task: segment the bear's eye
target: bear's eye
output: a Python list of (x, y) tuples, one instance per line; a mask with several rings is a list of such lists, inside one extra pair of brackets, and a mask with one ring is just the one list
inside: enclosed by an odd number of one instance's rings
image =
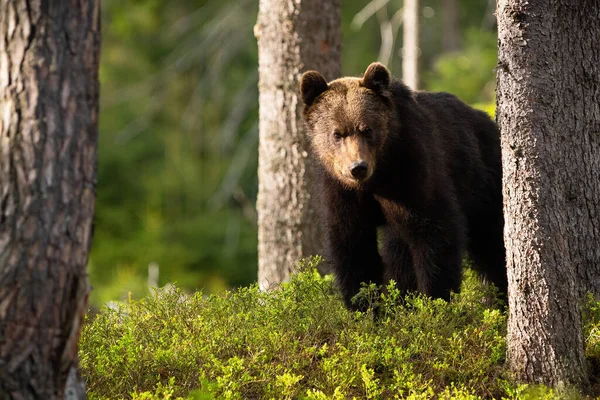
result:
[(336, 142), (339, 142), (343, 137), (342, 133), (338, 130), (334, 130), (333, 135)]
[(360, 129), (361, 134), (365, 136), (370, 136), (372, 132), (372, 129), (369, 127), (364, 127)]

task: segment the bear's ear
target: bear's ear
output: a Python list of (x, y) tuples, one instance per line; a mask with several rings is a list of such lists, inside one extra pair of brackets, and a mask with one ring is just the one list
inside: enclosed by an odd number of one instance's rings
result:
[(328, 89), (328, 85), (325, 79), (319, 72), (315, 71), (307, 71), (302, 75), (301, 80), (300, 86), (302, 98), (304, 103), (307, 107), (311, 105), (317, 97)]
[(380, 92), (388, 89), (390, 82), (390, 74), (387, 68), (382, 64), (378, 62), (373, 62), (375, 63), (371, 63), (365, 72), (362, 80), (361, 85), (377, 92)]

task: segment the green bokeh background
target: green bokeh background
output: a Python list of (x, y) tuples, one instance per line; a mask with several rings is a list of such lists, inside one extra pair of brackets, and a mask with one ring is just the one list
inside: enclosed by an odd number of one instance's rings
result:
[[(218, 292), (226, 288), (246, 285), (256, 280), (257, 264), (257, 232), (254, 207), (257, 191), (257, 140), (258, 136), (257, 47), (253, 32), (258, 9), (258, 0), (103, 0), (103, 36), (101, 67), (101, 106), (98, 183), (94, 238), (89, 267), (94, 304), (146, 295), (149, 265), (158, 265), (160, 287), (172, 281), (187, 290), (202, 289), (204, 293)], [(422, 89), (450, 91), (468, 103), (493, 113), (495, 100), (496, 33), (492, 18), (493, 2), (477, 0), (458, 1), (460, 46), (458, 52), (445, 52), (442, 46), (442, 0), (423, 0), (421, 4), (421, 47), (420, 68)], [(377, 16), (372, 16), (358, 30), (351, 22), (369, 1), (344, 0), (342, 5), (343, 75), (359, 75), (378, 56), (381, 43), (380, 25)], [(396, 76), (401, 76), (401, 28), (388, 66)], [(391, 0), (386, 6), (389, 17), (402, 7), (402, 0)]]

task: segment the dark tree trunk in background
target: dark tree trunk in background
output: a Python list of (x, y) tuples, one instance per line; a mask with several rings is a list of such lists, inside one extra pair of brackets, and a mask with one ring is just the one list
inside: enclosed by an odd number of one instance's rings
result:
[(443, 36), (443, 48), (445, 52), (452, 52), (458, 50), (459, 46), (459, 7), (458, 0), (442, 0)]
[(259, 166), (258, 170), (259, 188), (257, 203), (259, 239), (258, 256), (259, 269), (258, 276), (261, 288), (267, 288), (271, 284), (286, 281), (294, 264), (299, 258), (320, 253), (321, 249), (321, 236), (312, 193), (315, 172), (309, 160), (308, 147), (301, 118), (302, 103), (299, 93), (299, 78), (304, 71), (314, 69), (319, 71), (329, 80), (340, 76), (341, 31), (340, 0), (325, 1), (317, 0), (260, 0), (258, 21), (255, 27), (259, 53)]
[(403, 74), (403, 82), (413, 90), (418, 89), (419, 79), (418, 69), (419, 47), (419, 14), (420, 16), (419, 0), (404, 0), (403, 23), (403, 62), (402, 66)]
[[(23, 0), (0, 0), (0, 399), (55, 399), (64, 396), (66, 380), (76, 361), (81, 323), (86, 312), (89, 289), (86, 267), (90, 243), (95, 194), (98, 103), (98, 71), (100, 32), (100, 2), (91, 0), (42, 2)], [(69, 392), (70, 397), (77, 396), (77, 384)]]
[(499, 0), (497, 7), (499, 34), (498, 98), (498, 120), (502, 133), (505, 228), (509, 290), (508, 359), (512, 369), (521, 380), (550, 384), (569, 383), (583, 386), (587, 384), (585, 367), (580, 306), (581, 295), (588, 290), (600, 295), (600, 3), (592, 0), (577, 2), (566, 0), (541, 1), (513, 0)]

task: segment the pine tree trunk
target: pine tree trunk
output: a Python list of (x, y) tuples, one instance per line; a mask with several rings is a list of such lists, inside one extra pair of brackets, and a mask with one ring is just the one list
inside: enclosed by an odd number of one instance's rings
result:
[(569, 0), (538, 1), (516, 0), (499, 0), (497, 7), (499, 34), (498, 96), (498, 120), (502, 134), (505, 228), (509, 290), (508, 358), (512, 369), (521, 380), (555, 385), (569, 383), (585, 386), (587, 382), (584, 360), (580, 306), (581, 294), (590, 290), (599, 295), (600, 272), (600, 83), (600, 3), (592, 0), (574, 3)]
[(259, 190), (257, 202), (259, 238), (258, 254), (259, 270), (259, 285), (264, 289), (275, 283), (286, 281), (294, 264), (299, 258), (319, 253), (321, 249), (321, 234), (314, 204), (313, 184), (315, 171), (311, 164), (301, 116), (302, 102), (299, 96), (299, 79), (304, 70), (317, 69), (329, 80), (340, 76), (341, 28), (340, 1), (300, 0), (260, 0), (258, 21), (255, 27), (259, 53), (259, 122), (260, 126), (259, 143)]
[(100, 35), (100, 2), (95, 0), (41, 2), (26, 0), (0, 0), (0, 399), (56, 399), (63, 396), (68, 375), (76, 363), (80, 328), (86, 311), (89, 288), (86, 271), (95, 198), (98, 103), (98, 70)]
[(419, 78), (418, 73), (419, 43), (419, 0), (404, 0), (403, 23), (403, 61), (402, 65), (403, 73), (403, 82), (413, 90), (418, 89)]
[(443, 31), (443, 48), (445, 52), (452, 52), (458, 50), (459, 46), (459, 9), (458, 0), (442, 0), (442, 7)]

